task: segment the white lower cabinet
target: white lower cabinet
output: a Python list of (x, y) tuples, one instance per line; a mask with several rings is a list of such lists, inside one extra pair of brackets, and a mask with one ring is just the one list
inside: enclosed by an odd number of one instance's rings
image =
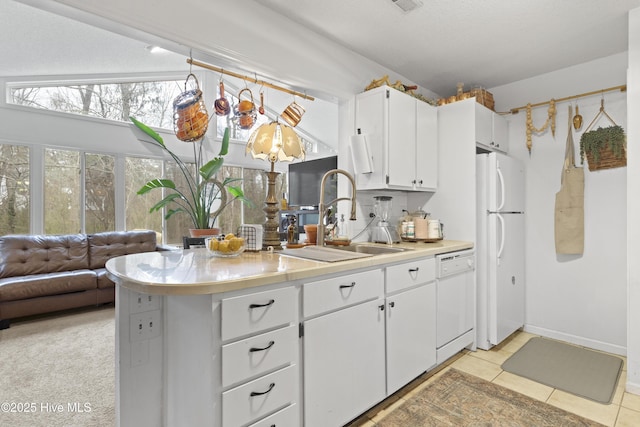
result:
[(436, 302), (435, 259), (430, 257), (388, 266), (383, 270), (377, 269), (305, 284), (302, 291), (304, 325), (303, 348), (303, 375), (304, 427), (337, 427), (342, 426), (436, 365)]
[(304, 427), (319, 427), (342, 426), (385, 397), (384, 310), (384, 274), (381, 268), (303, 284), (302, 291), (304, 324), (303, 339), (303, 375)]
[(384, 316), (384, 300), (378, 299), (309, 320), (304, 323), (304, 427), (340, 427), (385, 397)]
[(387, 298), (386, 317), (386, 354), (387, 394), (392, 394), (422, 373), (434, 366), (436, 362), (436, 302), (435, 283), (433, 282), (397, 294)]
[(222, 413), (224, 426), (242, 426), (276, 410), (287, 406), (297, 401), (298, 387), (297, 365), (292, 365), (222, 393)]
[(267, 417), (256, 423), (250, 425), (249, 427), (299, 427), (300, 422), (298, 406), (294, 404), (287, 407)]
[(221, 335), (223, 343), (220, 349), (221, 358), (222, 414), (222, 427), (234, 427), (251, 425), (260, 426), (295, 426), (299, 424), (300, 414), (298, 402), (300, 398), (298, 317), (299, 307), (299, 289), (293, 286), (281, 288), (262, 292), (258, 292), (227, 298), (221, 300)]

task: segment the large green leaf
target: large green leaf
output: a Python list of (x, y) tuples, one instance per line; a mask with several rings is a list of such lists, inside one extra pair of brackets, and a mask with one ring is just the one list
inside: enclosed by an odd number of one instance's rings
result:
[(169, 219), (172, 216), (177, 213), (181, 212), (185, 212), (186, 211), (182, 208), (179, 208), (175, 209), (169, 209), (166, 214), (165, 216), (165, 220)]
[[(181, 194), (177, 193), (171, 193), (164, 198), (158, 202), (151, 208), (150, 207), (150, 212), (158, 211), (170, 203), (176, 200), (177, 199), (184, 199), (184, 198)], [(179, 210), (183, 210), (182, 208)]]
[(130, 116), (130, 119), (138, 128), (151, 137), (156, 141), (163, 147), (166, 149), (163, 139), (160, 135), (148, 126), (134, 118), (135, 117)]
[(226, 177), (221, 185), (226, 186), (230, 184), (230, 183), (242, 181), (244, 180), (242, 178), (232, 177)]
[(234, 197), (239, 198), (244, 196), (243, 190), (239, 187), (233, 186), (228, 186), (227, 188), (229, 193)]
[(219, 154), (219, 156), (223, 156), (228, 154), (228, 150), (230, 138), (230, 134), (229, 127), (226, 127), (225, 129), (221, 147)]
[(208, 181), (212, 177), (215, 175), (222, 166), (225, 160), (221, 157), (216, 157), (208, 162), (200, 168), (200, 175), (204, 181)]
[(172, 180), (168, 179), (155, 179), (146, 183), (137, 193), (139, 195), (145, 194), (150, 191), (157, 188), (163, 188), (176, 189), (176, 185)]

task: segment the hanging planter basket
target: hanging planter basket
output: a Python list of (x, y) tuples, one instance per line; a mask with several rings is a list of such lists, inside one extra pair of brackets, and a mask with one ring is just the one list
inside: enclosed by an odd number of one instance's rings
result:
[[(581, 162), (584, 163), (584, 158), (587, 157), (589, 169), (591, 171), (621, 167), (626, 167), (626, 136), (623, 128), (614, 121), (604, 109), (604, 97), (601, 101), (600, 110), (582, 135), (580, 141), (580, 150)], [(604, 128), (600, 127), (594, 130), (591, 130), (594, 124), (600, 117), (606, 117), (612, 125)]]
[(623, 128), (617, 125), (601, 128), (583, 133), (580, 140), (580, 150), (582, 163), (586, 157), (590, 171), (621, 167), (625, 167), (627, 163), (626, 154), (626, 137)]

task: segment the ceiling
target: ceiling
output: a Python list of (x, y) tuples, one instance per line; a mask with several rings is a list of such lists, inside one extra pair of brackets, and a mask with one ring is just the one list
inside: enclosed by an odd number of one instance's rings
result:
[(417, 0), (423, 5), (405, 14), (392, 0), (297, 0), (294, 8), (289, 0), (255, 0), (266, 6), (406, 77), (423, 87), (443, 96), (455, 94), (457, 82), (464, 82), (465, 86), (478, 85), (488, 88), (499, 86), (599, 58), (626, 51), (628, 34), (627, 11), (640, 6), (640, 0)]
[[(455, 0), (419, 0), (423, 5), (405, 14), (392, 0), (297, 0), (293, 3), (287, 0), (253, 0), (404, 76), (408, 79), (442, 96), (447, 96), (455, 92), (457, 82), (491, 88), (621, 52), (627, 51), (627, 11), (640, 6), (640, 0)], [(131, 72), (159, 72), (185, 69), (184, 55), (139, 55), (146, 44), (10, 0), (0, 0), (0, 41), (0, 58), (0, 76), (26, 76)]]

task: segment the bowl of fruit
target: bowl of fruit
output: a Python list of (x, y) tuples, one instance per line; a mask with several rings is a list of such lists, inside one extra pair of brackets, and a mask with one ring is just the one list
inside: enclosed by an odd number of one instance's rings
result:
[(205, 244), (208, 252), (211, 256), (218, 257), (234, 257), (243, 253), (246, 248), (246, 244), (245, 239), (241, 237), (236, 237), (234, 234), (230, 233), (222, 236), (213, 236), (205, 239)]

